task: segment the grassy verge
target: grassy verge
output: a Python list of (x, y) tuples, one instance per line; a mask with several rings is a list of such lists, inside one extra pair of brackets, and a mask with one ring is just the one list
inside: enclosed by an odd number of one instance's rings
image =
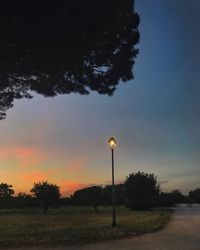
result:
[(40, 209), (12, 210), (8, 210), (0, 211), (0, 248), (7, 247), (34, 246), (45, 246), (79, 244), (88, 242), (101, 241), (120, 238), (136, 234), (140, 234), (154, 231), (163, 228), (169, 221), (173, 210), (166, 209), (162, 209), (150, 211), (145, 211), (137, 212), (129, 210), (123, 207), (117, 208), (117, 228), (111, 228), (111, 207), (100, 207), (99, 213), (95, 213), (91, 207), (69, 207), (64, 209), (53, 209), (44, 215)]

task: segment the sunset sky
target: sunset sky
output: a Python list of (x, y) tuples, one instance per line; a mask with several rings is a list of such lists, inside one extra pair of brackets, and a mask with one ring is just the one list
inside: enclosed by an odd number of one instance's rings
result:
[(136, 0), (136, 10), (142, 19), (139, 28), (141, 37), (138, 46), (140, 51), (134, 69), (135, 80), (125, 83), (121, 83), (113, 97), (103, 96), (92, 92), (88, 97), (77, 94), (64, 95), (53, 98), (47, 98), (34, 94), (34, 98), (30, 100), (26, 99), (15, 101), (13, 108), (8, 111), (6, 120), (0, 121), (0, 182), (6, 182), (13, 185), (16, 193), (20, 191), (29, 192), (34, 182), (45, 180), (58, 184), (63, 195), (69, 195), (76, 189), (89, 185), (100, 184), (104, 185), (110, 184), (111, 176), (111, 155), (107, 143), (109, 136), (115, 136), (118, 143), (115, 156), (116, 160), (116, 182), (122, 182), (128, 174), (137, 171), (142, 171), (156, 174), (163, 191), (178, 189), (185, 193), (192, 189), (200, 186), (200, 100), (199, 95), (200, 87), (199, 83), (200, 33), (200, 0), (187, 0)]

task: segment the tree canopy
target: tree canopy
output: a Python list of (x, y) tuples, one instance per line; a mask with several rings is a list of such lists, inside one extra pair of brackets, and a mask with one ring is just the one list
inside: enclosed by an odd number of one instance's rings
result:
[(34, 183), (33, 187), (31, 190), (31, 192), (35, 197), (43, 202), (44, 210), (46, 213), (50, 206), (54, 205), (55, 203), (61, 195), (60, 193), (60, 189), (57, 185), (48, 183), (47, 181), (41, 181), (43, 182)]
[(200, 203), (200, 188), (196, 188), (196, 189), (190, 191), (188, 195), (191, 202)]
[(102, 203), (102, 196), (103, 190), (101, 186), (91, 186), (86, 188), (80, 189), (74, 192), (73, 196), (72, 194), (72, 199), (74, 203), (74, 204), (79, 205), (91, 205), (94, 207), (95, 211), (97, 211), (98, 205)]
[(138, 173), (133, 173), (129, 175), (126, 179), (125, 183), (125, 187), (126, 205), (131, 208), (139, 210), (148, 209), (156, 205), (156, 201), (158, 196), (159, 196), (159, 185), (157, 184), (157, 180), (154, 174), (149, 174), (141, 172), (136, 172)]
[(11, 187), (13, 186), (6, 183), (1, 183), (0, 186), (0, 198), (11, 198), (13, 196), (14, 192), (13, 188)]
[(14, 99), (19, 99), (24, 97), (31, 98), (31, 91), (34, 91), (45, 96), (54, 96), (60, 94), (74, 93), (87, 94), (91, 91), (96, 91), (101, 94), (105, 94), (112, 95), (120, 81), (125, 82), (133, 78), (133, 67), (138, 51), (135, 47), (139, 40), (139, 34), (138, 30), (139, 20), (139, 16), (134, 10), (134, 1), (132, 0), (61, 0), (45, 0), (41, 1), (37, 0), (22, 0), (14, 1), (8, 0), (1, 3), (0, 14), (0, 30), (1, 34), (0, 45), (0, 119), (5, 118), (7, 109), (12, 107)]

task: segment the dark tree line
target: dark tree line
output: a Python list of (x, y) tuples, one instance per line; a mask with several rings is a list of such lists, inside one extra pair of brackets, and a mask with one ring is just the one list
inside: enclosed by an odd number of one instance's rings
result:
[(17, 208), (34, 207), (38, 207), (43, 206), (44, 208), (44, 212), (48, 212), (47, 211), (49, 207), (54, 205), (57, 203), (60, 196), (60, 189), (57, 185), (50, 183), (47, 182), (47, 181), (43, 181), (38, 183), (34, 183), (33, 188), (29, 191), (33, 194), (31, 195), (21, 192), (16, 196), (14, 198), (14, 190), (12, 189), (12, 185), (9, 185), (5, 183), (1, 183), (0, 186), (0, 208)]
[(195, 189), (189, 192), (189, 202), (194, 203), (200, 203), (200, 188), (196, 188), (198, 189)]
[[(34, 183), (33, 188), (30, 190), (32, 195), (20, 192), (17, 196), (14, 196), (14, 191), (11, 184), (3, 183), (0, 184), (0, 208), (15, 208), (38, 207), (43, 207), (45, 212), (52, 206), (65, 206), (69, 205), (86, 206), (93, 206), (95, 211), (98, 212), (98, 205), (112, 205), (112, 186), (108, 185), (104, 187), (100, 186), (92, 186), (77, 190), (69, 197), (61, 197), (60, 191), (60, 187), (52, 183), (45, 181), (37, 183)], [(156, 206), (165, 207), (173, 206), (178, 203), (200, 203), (200, 189), (198, 188), (189, 192), (188, 196), (183, 195), (178, 189), (171, 192), (161, 192), (155, 175), (141, 172), (136, 173), (133, 173), (126, 177), (125, 183), (115, 185), (115, 197), (116, 205), (125, 205), (125, 206), (135, 210), (145, 210)]]
[(19, 99), (24, 97), (31, 98), (30, 90), (47, 97), (62, 94), (74, 93), (87, 94), (91, 91), (96, 91), (101, 94), (105, 94), (112, 95), (120, 81), (125, 82), (133, 78), (133, 67), (138, 51), (135, 47), (139, 40), (139, 34), (138, 30), (139, 20), (139, 16), (134, 10), (134, 0), (63, 0), (45, 0), (41, 1), (37, 0), (17, 0), (19, 1), (6, 0), (1, 3), (0, 8), (0, 31), (1, 35), (0, 44), (0, 119), (5, 118), (6, 110), (12, 107), (14, 99)]
[[(85, 188), (75, 191), (68, 201), (71, 205), (89, 205), (94, 207), (95, 211), (98, 211), (98, 206), (101, 205), (111, 205), (112, 203), (112, 186), (108, 185), (104, 187), (100, 186), (94, 186)], [(115, 186), (115, 196), (116, 204), (119, 205), (123, 205), (124, 203), (124, 184), (119, 184)]]

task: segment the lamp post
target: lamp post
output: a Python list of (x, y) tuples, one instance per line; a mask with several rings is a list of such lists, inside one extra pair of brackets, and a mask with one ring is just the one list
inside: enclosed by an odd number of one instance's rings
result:
[(117, 144), (116, 145), (116, 141), (114, 137), (111, 137), (108, 141), (109, 146), (110, 146), (112, 158), (112, 208), (113, 206), (112, 213), (112, 226), (115, 227), (116, 225), (116, 218), (115, 203), (115, 190), (114, 175), (114, 148), (115, 148)]

